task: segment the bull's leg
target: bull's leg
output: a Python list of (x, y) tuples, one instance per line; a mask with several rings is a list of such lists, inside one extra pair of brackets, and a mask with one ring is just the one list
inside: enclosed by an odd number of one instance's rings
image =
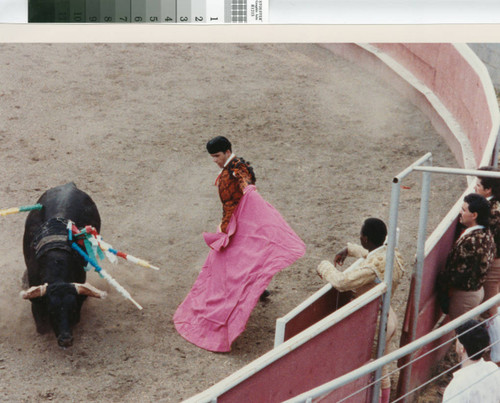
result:
[(48, 313), (45, 304), (42, 303), (42, 301), (32, 301), (32, 313), (35, 321), (37, 332), (41, 334), (47, 334), (51, 329)]
[(28, 270), (26, 269), (23, 274), (22, 279), (22, 289), (28, 289), (30, 287), (29, 285)]

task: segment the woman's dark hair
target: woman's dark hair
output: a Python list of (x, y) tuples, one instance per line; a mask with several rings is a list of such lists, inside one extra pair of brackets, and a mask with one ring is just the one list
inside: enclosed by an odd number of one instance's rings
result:
[[(500, 178), (478, 176), (482, 186), (486, 189), (491, 189), (493, 197), (497, 200), (500, 200)], [(500, 172), (498, 169), (492, 166), (484, 166), (477, 169), (479, 170), (491, 172)]]

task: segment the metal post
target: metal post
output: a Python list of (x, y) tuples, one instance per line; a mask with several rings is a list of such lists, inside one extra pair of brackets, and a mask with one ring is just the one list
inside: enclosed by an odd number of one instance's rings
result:
[[(385, 350), (386, 338), (386, 329), (392, 291), (392, 285), (395, 249), (396, 245), (398, 215), (399, 211), (400, 187), (400, 181), (412, 172), (415, 167), (420, 165), (432, 158), (432, 153), (426, 154), (393, 178), (391, 193), (391, 200), (389, 218), (388, 238), (387, 245), (386, 262), (384, 280), (387, 286), (387, 290), (383, 298), (383, 302), (382, 311), (380, 315), (377, 354), (377, 359), (383, 356)], [(382, 366), (375, 371), (375, 382), (372, 398), (372, 403), (377, 403), (379, 400), (379, 395), (381, 383), (379, 380), (382, 373)]]
[[(422, 283), (423, 270), (425, 255), (425, 245), (427, 228), (430, 187), (431, 174), (428, 172), (423, 172), (422, 179), (421, 201), (420, 208), (419, 226), (417, 242), (416, 264), (415, 271), (415, 284), (413, 306), (413, 318), (410, 331), (410, 342), (415, 341), (417, 330), (417, 324), (419, 313), (420, 299)], [(411, 376), (412, 363), (414, 356), (414, 352), (410, 356), (410, 364), (406, 367), (407, 374), (406, 379), (405, 390), (409, 389), (409, 385)], [(427, 164), (432, 165), (432, 158), (430, 158)]]
[[(388, 315), (390, 307), (394, 261), (394, 251), (396, 243), (397, 224), (399, 208), (400, 188), (399, 180), (395, 178), (392, 185), (389, 221), (386, 261), (384, 280), (387, 286), (387, 290), (383, 298), (382, 312), (380, 316), (377, 355), (377, 359), (384, 355), (386, 340), (386, 328)], [(375, 373), (375, 382), (372, 398), (372, 403), (377, 403), (379, 400), (379, 395), (381, 383), (380, 379), (382, 371), (382, 367), (378, 367)]]
[(479, 177), (485, 177), (500, 178), (500, 172), (490, 171), (485, 171), (474, 169), (449, 168), (445, 167), (429, 167), (415, 166), (412, 170), (419, 171), (424, 171), (434, 173), (448, 174), (465, 175)]

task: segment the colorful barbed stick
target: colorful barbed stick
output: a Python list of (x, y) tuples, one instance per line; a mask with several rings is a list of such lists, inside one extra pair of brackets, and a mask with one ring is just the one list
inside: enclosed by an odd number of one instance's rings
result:
[(68, 220), (67, 225), (68, 237), (68, 239), (71, 243), (73, 240), (73, 232), (72, 230), (73, 224), (71, 220)]
[[(68, 234), (68, 239), (71, 243), (76, 242), (73, 240), (73, 236), (77, 237), (77, 236), (81, 234), (81, 232), (71, 220), (68, 220), (66, 228), (67, 228)], [(86, 259), (85, 259), (87, 262), (87, 266), (83, 269), (86, 271), (90, 271), (92, 266), (90, 262)], [(96, 269), (97, 273), (98, 272), (100, 271)]]
[(117, 256), (136, 264), (146, 268), (150, 268), (156, 270), (160, 270), (159, 268), (142, 259), (136, 257), (114, 249), (111, 245), (103, 241), (102, 238), (94, 227), (90, 226), (86, 226), (80, 231), (72, 222), (68, 224), (68, 232), (70, 232), (69, 228), (72, 227), (72, 233), (70, 237), (81, 240), (83, 238), (87, 252), (91, 257), (90, 248), (91, 244), (93, 247), (93, 254), (97, 254), (100, 259), (104, 258), (101, 251), (110, 253), (111, 255), (107, 254), (109, 260), (115, 263), (110, 256)]
[(114, 264), (116, 264), (118, 260), (117, 256), (113, 254), (107, 249), (102, 246), (105, 245), (109, 248), (109, 244), (105, 243), (100, 235), (96, 236), (98, 237), (91, 237), (90, 240), (92, 244), (92, 245), (96, 245), (99, 249), (99, 251), (104, 252), (105, 257), (107, 257), (110, 262)]
[(123, 296), (131, 301), (139, 310), (143, 310), (142, 306), (137, 303), (131, 296), (116, 280), (97, 264), (97, 262), (89, 256), (74, 242), (70, 246), (75, 250), (89, 263), (95, 268), (96, 272), (105, 279)]
[(1, 209), (0, 212), (0, 216), (4, 216), (9, 214), (13, 214), (21, 212), (25, 212), (35, 210), (40, 210), (44, 207), (40, 204), (34, 204), (36, 205), (31, 205), (18, 207), (5, 209)]
[[(95, 228), (89, 225), (80, 230), (72, 223), (72, 235), (77, 241), (82, 242), (85, 248), (87, 254), (92, 257), (96, 258), (96, 260), (100, 260), (104, 259), (105, 255), (103, 252), (104, 251), (99, 244), (101, 237)], [(112, 263), (116, 263), (116, 256), (109, 254), (105, 254)]]
[(103, 241), (98, 239), (99, 245), (102, 249), (102, 250), (110, 252), (115, 255), (136, 264), (146, 268), (150, 268), (156, 270), (161, 270), (157, 267), (152, 265), (148, 262), (142, 259), (137, 258), (133, 256), (117, 250), (112, 248), (111, 245), (110, 245)]

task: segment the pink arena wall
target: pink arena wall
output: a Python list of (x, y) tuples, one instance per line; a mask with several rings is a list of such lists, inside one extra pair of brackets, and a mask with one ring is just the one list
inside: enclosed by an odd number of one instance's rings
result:
[[(485, 89), (478, 73), (460, 51), (451, 44), (416, 44), (387, 43), (371, 45), (390, 56), (432, 91), (460, 125), (461, 129), (469, 140), (476, 165), (478, 166), (487, 152), (489, 161), (493, 152), (490, 140), (493, 130), (493, 120)], [(414, 88), (373, 53), (355, 44), (324, 44), (323, 47), (376, 73), (405, 95), (427, 115), (436, 129), (445, 140), (461, 166), (465, 165), (460, 143), (439, 113), (425, 96)], [(448, 253), (456, 237), (455, 231), (457, 223), (456, 219), (443, 228), (438, 241), (428, 253), (425, 259), (418, 319), (417, 338), (432, 330), (442, 315), (436, 301), (434, 286), (437, 273), (444, 264)], [(434, 365), (445, 354), (448, 345), (415, 362), (412, 368), (411, 377), (407, 384), (408, 370), (402, 371), (398, 388), (398, 397), (429, 379)], [(411, 341), (409, 331), (414, 308), (410, 302), (407, 307), (401, 341), (401, 347)], [(415, 356), (418, 357), (450, 338), (451, 334), (416, 352)], [(416, 281), (413, 277), (409, 300), (412, 300)], [(408, 356), (400, 361), (399, 365), (406, 363)]]
[[(378, 313), (378, 304), (371, 303), (363, 309), (354, 313), (326, 331), (234, 386), (219, 397), (217, 401), (262, 401), (271, 402), (285, 400), (351, 371), (369, 360)], [(476, 164), (480, 162), (486, 152), (491, 159), (493, 143), (489, 141), (493, 131), (498, 129), (498, 117), (492, 119), (485, 90), (479, 76), (459, 50), (451, 44), (377, 44), (372, 46), (390, 56), (434, 92), (460, 125), (470, 142)], [(440, 114), (423, 94), (414, 88), (373, 53), (356, 44), (321, 44), (325, 49), (366, 67), (371, 72), (379, 75), (404, 94), (426, 114), (433, 125), (447, 143), (459, 163), (463, 167), (463, 157), (460, 144)], [(434, 286), (436, 276), (455, 238), (456, 219), (439, 224), (438, 240), (425, 259), (423, 280), (418, 322), (417, 337), (427, 333), (435, 326), (441, 314), (436, 302)], [(289, 323), (290, 327), (284, 331), (287, 339), (315, 323), (337, 308), (321, 298), (308, 309), (309, 314), (300, 315)], [(410, 385), (415, 387), (430, 378), (432, 367), (444, 353), (446, 347), (413, 365)], [(339, 395), (367, 383), (369, 378), (365, 377), (348, 385), (319, 401), (337, 401)], [(411, 324), (413, 307), (408, 303), (401, 342), (402, 346), (409, 341), (408, 330)], [(356, 344), (367, 348), (360, 349), (353, 360), (351, 345), (352, 334), (356, 334)], [(404, 372), (400, 375), (399, 396), (405, 389), (404, 381), (409, 374)], [(369, 401), (367, 395), (352, 401)], [(415, 286), (413, 278), (411, 287), (412, 293)], [(445, 340), (450, 336), (444, 336), (441, 341)], [(415, 354), (421, 355), (423, 350)]]
[(410, 71), (438, 96), (460, 125), (469, 139), (476, 159), (476, 165), (480, 162), (486, 148), (492, 126), (492, 121), (486, 95), (479, 76), (470, 64), (457, 50), (452, 44), (373, 44), (378, 48), (393, 58)]
[[(470, 142), (476, 165), (478, 164), (486, 149), (493, 124), (485, 90), (478, 74), (465, 57), (451, 44), (418, 44), (385, 43), (369, 45), (389, 56), (397, 63), (405, 68), (434, 93), (453, 116)], [(367, 50), (361, 45), (350, 43), (335, 43), (333, 44), (321, 44), (324, 48), (365, 68), (383, 79), (413, 102), (429, 119), (436, 130), (443, 138), (454, 155), (460, 166), (464, 167), (464, 159), (460, 144), (444, 120), (442, 115), (429, 101), (424, 94), (414, 88), (400, 75), (387, 65), (375, 54)]]

